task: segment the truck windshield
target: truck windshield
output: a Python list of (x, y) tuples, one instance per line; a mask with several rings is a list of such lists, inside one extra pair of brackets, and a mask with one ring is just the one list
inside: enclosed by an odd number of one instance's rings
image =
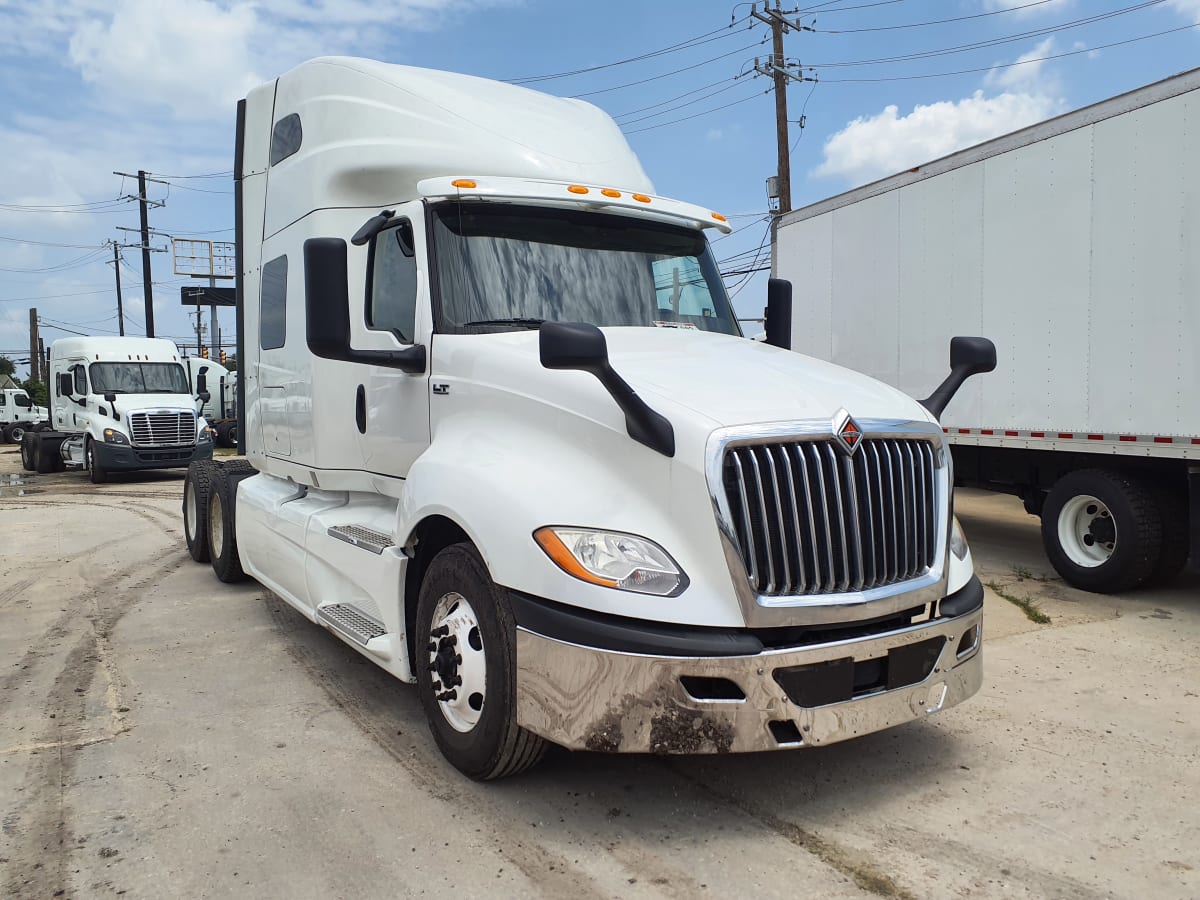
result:
[(469, 202), (442, 204), (433, 210), (433, 235), (439, 287), (438, 331), (453, 333), (477, 333), (515, 328), (535, 328), (543, 321), (583, 322), (603, 326), (636, 326), (690, 328), (736, 335), (741, 333), (704, 234), (683, 227), (594, 212)]
[(101, 394), (109, 392), (135, 394), (155, 393), (188, 394), (189, 390), (182, 366), (176, 363), (93, 363), (89, 369), (94, 393)]

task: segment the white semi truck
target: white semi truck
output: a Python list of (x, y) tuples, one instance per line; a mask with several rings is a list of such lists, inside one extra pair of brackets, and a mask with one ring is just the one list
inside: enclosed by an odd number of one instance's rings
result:
[(48, 474), (69, 467), (86, 470), (94, 483), (105, 482), (112, 473), (182, 467), (212, 456), (212, 431), (198, 412), (198, 404), (209, 398), (202, 378), (193, 395), (177, 347), (169, 340), (131, 337), (81, 337), (56, 340), (50, 347), (50, 427), (24, 433), (21, 450), (24, 469)]
[(21, 388), (5, 388), (0, 391), (0, 442), (20, 443), (25, 432), (33, 427), (46, 421), (48, 414), (46, 408), (34, 404), (28, 392)]
[(1200, 166), (1200, 73), (1197, 69), (971, 148), (787, 214), (774, 233), (773, 275), (794, 281), (797, 307), (793, 345), (798, 351), (861, 371), (915, 395), (937, 368), (932, 351), (962, 329), (994, 334), (1007, 350), (1001, 376), (979, 380), (953, 399), (942, 418), (960, 484), (1016, 494), (1041, 521), (1045, 552), (1065, 581), (1087, 590), (1109, 592), (1171, 580), (1191, 557), (1200, 561)]
[(201, 374), (205, 374), (206, 386), (210, 398), (203, 402), (200, 412), (213, 430), (214, 443), (218, 446), (233, 447), (237, 445), (237, 374), (214, 360), (196, 356), (186, 358), (185, 363), (190, 388), (195, 392)]
[[(982, 591), (950, 509), (950, 459), (935, 415), (891, 387), (786, 350), (787, 287), (771, 284), (770, 345), (743, 339), (704, 233), (730, 227), (710, 209), (658, 196), (612, 119), (588, 104), (472, 77), (343, 58), (310, 61), (250, 93), (238, 106), (235, 188), (242, 442), (248, 461), (199, 462), (190, 466), (182, 505), (188, 547), (226, 582), (249, 575), (402, 681), (416, 682), (436, 743), (455, 767), (478, 780), (511, 775), (537, 762), (548, 742), (606, 752), (711, 753), (819, 746), (928, 716), (967, 698), (981, 686)], [(953, 369), (932, 409), (968, 375), (995, 364), (991, 342), (966, 338), (952, 348)]]

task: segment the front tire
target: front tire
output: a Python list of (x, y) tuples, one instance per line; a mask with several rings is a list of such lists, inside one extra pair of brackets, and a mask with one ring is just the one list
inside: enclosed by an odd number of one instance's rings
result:
[(533, 767), (545, 753), (547, 741), (516, 724), (516, 628), (506, 591), (493, 583), (479, 552), (467, 542), (444, 548), (432, 560), (422, 582), (418, 600), (414, 662), (420, 696), (434, 739), (446, 759), (469, 778), (483, 781), (514, 775)]
[(108, 473), (104, 470), (102, 465), (97, 458), (94, 449), (94, 442), (90, 437), (85, 440), (85, 467), (88, 471), (91, 482), (95, 484), (101, 484), (105, 483), (109, 480)]
[(32, 435), (28, 435), (22, 440), (20, 449), (22, 465), (25, 471), (31, 472), (36, 471), (36, 458), (37, 438)]
[(1042, 513), (1043, 542), (1051, 562), (1066, 582), (1081, 589), (1101, 593), (1116, 593), (1141, 585), (1154, 572), (1162, 553), (1162, 523), (1158, 507), (1149, 488), (1140, 481), (1121, 473), (1099, 469), (1086, 469), (1064, 475), (1049, 491)]
[(189, 466), (185, 480), (182, 508), (185, 540), (189, 554), (194, 561), (203, 563), (211, 561), (208, 534), (208, 506), (213, 465), (210, 460), (194, 461)]

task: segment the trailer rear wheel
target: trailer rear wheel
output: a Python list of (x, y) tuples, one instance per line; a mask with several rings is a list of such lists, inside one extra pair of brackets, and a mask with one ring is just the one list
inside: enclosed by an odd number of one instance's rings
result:
[(210, 562), (208, 535), (208, 504), (213, 463), (209, 460), (194, 461), (189, 465), (185, 481), (182, 508), (186, 546), (191, 557), (196, 562)]
[(1160, 484), (1154, 491), (1162, 526), (1162, 551), (1154, 571), (1147, 580), (1147, 585), (1164, 585), (1172, 581), (1187, 563), (1190, 552), (1190, 534), (1188, 500), (1185, 486), (1183, 490)]
[(1087, 469), (1066, 474), (1051, 488), (1042, 511), (1042, 532), (1044, 545), (1051, 562), (1065, 581), (1081, 589), (1102, 593), (1115, 593), (1135, 587), (1150, 577), (1159, 561), (1162, 550), (1162, 523), (1157, 505), (1149, 488), (1141, 482), (1124, 474), (1100, 469)]
[(482, 781), (515, 775), (532, 767), (544, 756), (547, 741), (519, 726), (516, 720), (516, 628), (506, 591), (491, 580), (484, 562), (472, 544), (460, 543), (443, 549), (432, 560), (422, 582), (418, 600), (414, 662), (421, 701), (437, 745), (447, 760), (469, 777)]

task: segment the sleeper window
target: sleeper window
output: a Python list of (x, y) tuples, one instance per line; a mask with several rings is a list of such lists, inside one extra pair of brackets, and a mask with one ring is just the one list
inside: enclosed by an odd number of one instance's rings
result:
[(265, 350), (283, 347), (285, 343), (286, 327), (287, 256), (281, 256), (265, 264), (262, 269), (260, 291), (260, 347)]
[(402, 221), (397, 225), (385, 230), (376, 237), (373, 251), (371, 292), (367, 312), (367, 325), (373, 329), (395, 331), (403, 343), (413, 343), (415, 339), (415, 319), (417, 292), (417, 270), (412, 227), (408, 221)]

